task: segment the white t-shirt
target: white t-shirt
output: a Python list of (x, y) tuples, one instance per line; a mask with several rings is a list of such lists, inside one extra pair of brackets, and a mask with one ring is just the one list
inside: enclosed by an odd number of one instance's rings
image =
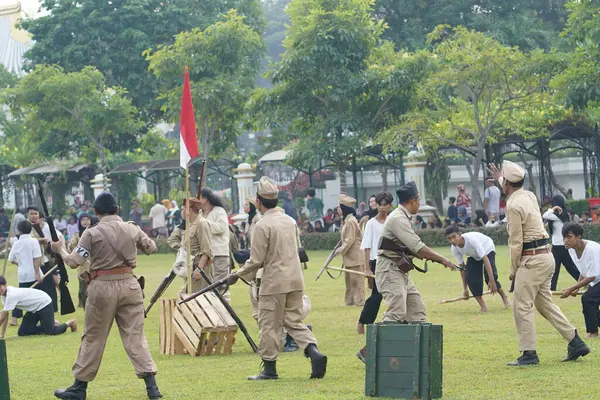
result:
[[(42, 229), (43, 235), (44, 233), (44, 238), (48, 238), (51, 242), (51, 234), (48, 223), (47, 224), (44, 220), (44, 225)], [(49, 261), (49, 259), (45, 253), (44, 254), (42, 264), (43, 264)], [(64, 237), (61, 232), (57, 230), (57, 235), (59, 238)], [(38, 244), (39, 246), (39, 241)]]
[(580, 272), (582, 276), (586, 278), (591, 277), (595, 277), (596, 279), (588, 285), (592, 286), (596, 285), (600, 280), (600, 244), (594, 241), (586, 240), (586, 244), (580, 259), (578, 258), (575, 249), (569, 249), (569, 253), (574, 263)]
[(36, 239), (32, 238), (30, 234), (22, 234), (14, 244), (10, 251), (8, 261), (13, 262), (18, 262), (18, 275), (20, 283), (31, 282), (36, 280), (34, 264), (34, 259), (43, 257), (39, 243)]
[(564, 246), (562, 231), (564, 224), (560, 219), (553, 211), (552, 209), (548, 209), (543, 215), (543, 219), (552, 223), (553, 224), (552, 229), (553, 229), (552, 234), (552, 246)]
[(152, 228), (154, 229), (161, 228), (166, 226), (166, 214), (168, 211), (163, 204), (155, 204), (150, 210), (149, 217), (152, 218)]
[(495, 250), (495, 246), (491, 238), (479, 232), (469, 232), (462, 234), (464, 241), (464, 247), (451, 246), (451, 250), (459, 264), (463, 264), (463, 256), (474, 258), (476, 260), (480, 260)]
[(488, 206), (486, 212), (494, 214), (498, 214), (500, 210), (500, 200), (501, 194), (499, 189), (495, 186), (492, 186), (485, 189), (484, 194), (484, 198), (488, 200)]
[(17, 308), (24, 311), (33, 312), (39, 311), (51, 303), (52, 301), (48, 294), (41, 290), (26, 288), (16, 288), (11, 286), (7, 286), (7, 292), (5, 296), (1, 296), (4, 306), (3, 311), (11, 311)]
[(366, 224), (364, 233), (361, 245), (361, 250), (370, 249), (370, 260), (376, 260), (379, 244), (382, 234), (384, 224), (378, 221), (377, 218), (371, 218)]

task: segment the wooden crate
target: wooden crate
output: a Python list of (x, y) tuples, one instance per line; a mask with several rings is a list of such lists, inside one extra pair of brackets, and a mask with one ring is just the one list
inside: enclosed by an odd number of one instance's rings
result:
[[(238, 327), (228, 311), (214, 293), (207, 293), (181, 305), (177, 304), (172, 308), (171, 329), (176, 340), (180, 342), (187, 353), (197, 356), (219, 354), (231, 354)], [(180, 294), (178, 300), (185, 298), (186, 294)]]
[(407, 324), (384, 323), (367, 326), (367, 363), (365, 385), (365, 392), (366, 396), (412, 399), (434, 399), (442, 397), (443, 330), (441, 325), (432, 325), (428, 323), (418, 324)]

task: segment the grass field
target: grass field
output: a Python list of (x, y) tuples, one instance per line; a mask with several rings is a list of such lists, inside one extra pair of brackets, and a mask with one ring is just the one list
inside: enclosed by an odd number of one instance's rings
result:
[[(539, 366), (526, 368), (509, 368), (504, 364), (518, 357), (512, 310), (504, 310), (500, 297), (486, 296), (490, 313), (480, 314), (474, 299), (443, 305), (436, 304), (439, 300), (459, 296), (462, 292), (459, 274), (432, 264), (428, 274), (411, 273), (426, 302), (429, 321), (444, 325), (444, 399), (588, 399), (597, 398), (600, 343), (591, 341), (592, 354), (576, 363), (560, 363), (568, 345), (545, 320), (537, 315)], [(344, 279), (332, 280), (325, 274), (317, 283), (313, 279), (327, 256), (327, 252), (311, 252), (309, 267), (305, 272), (306, 291), (312, 299), (312, 310), (306, 322), (312, 324), (321, 350), (329, 356), (327, 376), (322, 380), (309, 380), (310, 365), (300, 352), (281, 354), (278, 364), (279, 381), (247, 382), (246, 377), (259, 371), (259, 357), (252, 352), (242, 334), (238, 333), (233, 355), (212, 357), (159, 356), (158, 318), (159, 308), (155, 306), (146, 321), (145, 329), (151, 351), (159, 370), (157, 381), (165, 399), (364, 399), (364, 365), (354, 356), (366, 338), (355, 333), (355, 325), (361, 308), (343, 306)], [(50, 399), (54, 390), (72, 384), (71, 366), (77, 355), (81, 333), (69, 333), (56, 337), (16, 338), (16, 328), (8, 327), (7, 338), (10, 383), (12, 398), (17, 400)], [(110, 399), (146, 399), (143, 381), (137, 379), (122, 347), (118, 331), (115, 326), (111, 332), (100, 371), (96, 380), (89, 385), (88, 398), (93, 400)], [(170, 255), (140, 256), (138, 272), (146, 277), (146, 301), (172, 264), (174, 256)], [(240, 283), (232, 288), (233, 306), (258, 343), (258, 329), (252, 319), (246, 285)], [(558, 304), (580, 331), (585, 331), (579, 299), (557, 299)], [(508, 289), (508, 271), (507, 248), (498, 248), (498, 265), (501, 283)], [(559, 286), (564, 287), (572, 279), (563, 271)], [(8, 280), (16, 284), (16, 269), (9, 267)], [(182, 282), (176, 282), (168, 291), (167, 296), (174, 296)], [(83, 322), (83, 311), (77, 310), (77, 320)], [(77, 282), (70, 285), (73, 293), (77, 291)], [(448, 256), (449, 250), (445, 248), (439, 250)], [(337, 259), (331, 264), (339, 266)]]

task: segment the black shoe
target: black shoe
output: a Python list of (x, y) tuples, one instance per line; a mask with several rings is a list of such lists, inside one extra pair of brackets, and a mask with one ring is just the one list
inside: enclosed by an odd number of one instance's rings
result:
[(575, 332), (575, 337), (569, 342), (568, 347), (568, 353), (566, 357), (562, 361), (564, 362), (577, 360), (579, 357), (583, 357), (590, 353), (590, 349), (589, 348), (578, 335), (576, 330)]
[(278, 380), (278, 375), (276, 369), (276, 361), (269, 361), (263, 360), (261, 364), (262, 364), (262, 369), (259, 375), (253, 376), (249, 376), (247, 380)]
[(284, 346), (284, 352), (293, 352), (298, 350), (299, 348), (298, 346), (292, 337), (288, 334), (286, 336), (286, 340)]
[(73, 385), (65, 390), (59, 389), (54, 392), (55, 397), (62, 399), (77, 400), (86, 400), (86, 395), (87, 383), (76, 379)]
[(145, 382), (147, 394), (149, 399), (154, 400), (155, 400), (159, 399), (163, 397), (158, 388), (156, 383), (155, 376), (156, 375), (148, 375), (143, 378)]
[(319, 352), (317, 347), (313, 342), (306, 347), (305, 352), (305, 356), (311, 359), (312, 371), (310, 379), (320, 379), (324, 377), (326, 373), (327, 360), (327, 356)]
[(312, 333), (312, 325), (311, 324), (307, 324), (306, 326)]
[(539, 364), (539, 359), (537, 354), (535, 350), (533, 351), (524, 351), (523, 353), (516, 361), (508, 363), (507, 366), (522, 366), (535, 365)]

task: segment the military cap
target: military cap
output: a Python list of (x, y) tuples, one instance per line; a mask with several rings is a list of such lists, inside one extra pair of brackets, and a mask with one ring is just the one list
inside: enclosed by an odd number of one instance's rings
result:
[(93, 208), (101, 212), (104, 211), (113, 209), (117, 206), (117, 202), (115, 198), (109, 191), (104, 191), (98, 195), (95, 200), (93, 204)]
[(256, 198), (251, 196), (247, 196), (246, 198), (246, 202), (255, 206), (255, 207), (257, 206), (256, 202)]
[(396, 193), (398, 197), (399, 203), (405, 203), (419, 194), (416, 183), (414, 181), (410, 181), (404, 185), (400, 186)]
[(342, 193), (339, 197), (339, 203), (346, 206), (350, 207), (354, 207), (357, 200), (351, 197), (346, 194)]
[(257, 195), (265, 199), (272, 200), (278, 200), (279, 191), (277, 186), (274, 181), (267, 177), (263, 176), (260, 180), (258, 184), (257, 191)]
[(201, 209), (200, 201), (196, 198), (191, 197), (189, 198), (184, 198), (182, 203), (182, 207), (184, 207), (185, 209), (187, 201), (189, 201), (189, 206), (191, 210), (198, 211)]
[(502, 166), (502, 176), (499, 180), (499, 182), (502, 186), (504, 180), (513, 183), (519, 182), (524, 179), (525, 175), (525, 170), (517, 164), (508, 160), (504, 160)]

